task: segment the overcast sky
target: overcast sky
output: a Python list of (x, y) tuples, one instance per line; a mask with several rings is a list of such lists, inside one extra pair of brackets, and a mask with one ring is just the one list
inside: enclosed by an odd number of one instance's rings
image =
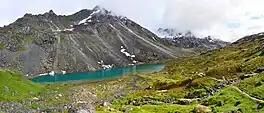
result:
[(189, 30), (200, 36), (211, 35), (226, 41), (234, 41), (243, 36), (249, 34), (261, 32), (264, 32), (264, 0), (70, 0), (4, 0), (0, 0), (1, 4), (0, 11), (1, 16), (0, 21), (1, 26), (14, 22), (17, 18), (21, 17), (26, 13), (30, 13), (37, 14), (47, 12), (51, 9), (57, 14), (71, 14), (85, 8), (90, 9), (98, 5), (99, 5), (120, 15), (124, 15), (154, 32), (160, 27), (167, 28), (175, 28), (181, 31)]

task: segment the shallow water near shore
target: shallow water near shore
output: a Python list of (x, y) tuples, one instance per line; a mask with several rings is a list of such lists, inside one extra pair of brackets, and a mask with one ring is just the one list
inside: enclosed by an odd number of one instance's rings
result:
[(158, 71), (160, 71), (166, 66), (163, 64), (143, 64), (145, 65), (131, 66), (119, 68), (115, 68), (103, 70), (99, 70), (92, 72), (81, 72), (62, 74), (56, 74), (53, 76), (48, 76), (50, 75), (36, 77), (32, 79), (32, 81), (42, 83), (62, 82), (72, 81), (87, 80), (102, 80), (109, 79), (117, 77), (128, 74), (139, 73), (150, 73)]

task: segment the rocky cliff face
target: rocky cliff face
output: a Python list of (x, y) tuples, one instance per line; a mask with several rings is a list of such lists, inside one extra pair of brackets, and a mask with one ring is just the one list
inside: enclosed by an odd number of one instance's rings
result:
[(5, 68), (14, 68), (24, 72), (24, 74), (34, 75), (54, 71), (58, 73), (63, 71), (72, 72), (76, 72), (89, 71), (104, 68), (132, 65), (181, 56), (188, 52), (171, 45), (146, 29), (127, 18), (119, 16), (114, 16), (108, 11), (98, 7), (91, 10), (82, 10), (72, 15), (65, 16), (63, 15), (56, 15), (52, 10), (44, 14), (34, 15), (30, 14), (26, 14), (21, 18), (20, 18), (10, 25), (0, 28), (0, 67)]
[(193, 49), (196, 51), (200, 52), (214, 49), (223, 47), (230, 44), (231, 43), (227, 42), (221, 40), (215, 39), (209, 36), (208, 37), (200, 38), (199, 38), (195, 36), (190, 32), (184, 33), (179, 33), (174, 29), (165, 29), (159, 28), (158, 31), (159, 34), (161, 34), (163, 39), (168, 41), (177, 47), (184, 48)]

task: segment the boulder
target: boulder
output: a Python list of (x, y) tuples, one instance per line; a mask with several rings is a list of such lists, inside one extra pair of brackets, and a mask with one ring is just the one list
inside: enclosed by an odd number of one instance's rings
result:
[(68, 111), (68, 113), (76, 113), (78, 111), (75, 109), (69, 108)]
[(86, 108), (82, 109), (80, 109), (76, 112), (79, 113), (95, 113), (95, 111), (89, 108), (88, 109)]
[(256, 71), (256, 73), (259, 73), (264, 71), (264, 65), (261, 65), (263, 66), (258, 67)]
[(58, 94), (59, 98), (60, 97), (64, 96), (62, 94)]
[(203, 105), (198, 104), (194, 109), (194, 113), (212, 113), (212, 112), (211, 108)]
[(4, 89), (7, 93), (9, 91), (9, 87), (8, 86), (4, 86)]
[(39, 100), (39, 98), (35, 97), (34, 96), (33, 100)]
[(239, 77), (241, 78), (239, 79), (244, 80), (246, 78), (252, 77), (251, 76), (251, 74), (245, 74)]
[(108, 102), (104, 102), (103, 105), (103, 106), (107, 107), (108, 106), (112, 104)]
[(251, 74), (245, 74), (241, 76), (240, 77), (241, 81), (242, 80), (246, 78), (249, 78), (253, 76), (259, 74), (257, 73), (253, 73)]
[(77, 113), (90, 113), (90, 111), (85, 110), (81, 109), (83, 110), (78, 110)]
[(126, 108), (126, 109), (124, 113), (128, 113), (134, 109), (130, 107)]

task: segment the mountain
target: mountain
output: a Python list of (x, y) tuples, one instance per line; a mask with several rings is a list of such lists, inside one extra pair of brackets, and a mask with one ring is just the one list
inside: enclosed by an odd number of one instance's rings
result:
[(168, 60), (165, 67), (162, 71), (149, 74), (142, 73), (132, 74), (128, 76), (124, 76), (114, 79), (97, 82), (86, 83), (88, 81), (47, 84), (38, 84), (31, 81), (27, 80), (19, 74), (7, 69), (0, 69), (0, 91), (2, 92), (0, 96), (0, 112), (9, 113), (15, 113), (20, 112), (24, 113), (47, 112), (55, 112), (78, 113), (82, 112), (117, 113), (129, 112), (136, 113), (152, 113), (156, 112), (161, 113), (264, 113), (264, 55), (264, 33), (260, 33), (247, 36), (225, 47), (205, 52), (199, 55)]
[[(263, 93), (264, 83), (264, 33), (257, 34), (246, 36), (235, 42), (225, 47), (209, 51), (196, 56), (173, 59), (168, 61), (164, 70), (163, 71), (145, 75), (139, 75), (136, 79), (137, 89), (130, 92), (114, 100), (111, 105), (104, 107), (102, 104), (98, 111), (107, 111), (116, 110), (115, 112), (124, 110), (132, 112), (139, 112), (178, 113), (264, 113), (264, 91)], [(111, 87), (108, 83), (107, 87)]]
[(189, 53), (183, 49), (172, 46), (167, 42), (161, 39), (149, 31), (126, 17), (118, 16), (113, 15), (111, 12), (99, 7), (95, 7), (94, 9), (90, 10), (85, 9), (71, 15), (57, 15), (51, 10), (43, 14), (36, 15), (26, 14), (9, 25), (0, 28), (0, 68), (13, 68), (23, 72), (26, 75), (34, 75), (42, 73), (47, 73), (55, 71), (56, 73), (69, 72), (77, 72), (90, 71), (98, 69), (116, 67), (139, 64), (153, 62), (170, 58), (174, 58)]
[(223, 41), (216, 39), (215, 39), (209, 36), (208, 37), (200, 38), (197, 37), (192, 34), (191, 32), (183, 33), (175, 32), (178, 30), (174, 29), (165, 29), (159, 28), (158, 30), (158, 34), (160, 34), (163, 39), (168, 41), (177, 47), (185, 48), (190, 49), (194, 49), (194, 51), (203, 52), (201, 51), (206, 51), (214, 49), (223, 47), (230, 44), (231, 43)]

